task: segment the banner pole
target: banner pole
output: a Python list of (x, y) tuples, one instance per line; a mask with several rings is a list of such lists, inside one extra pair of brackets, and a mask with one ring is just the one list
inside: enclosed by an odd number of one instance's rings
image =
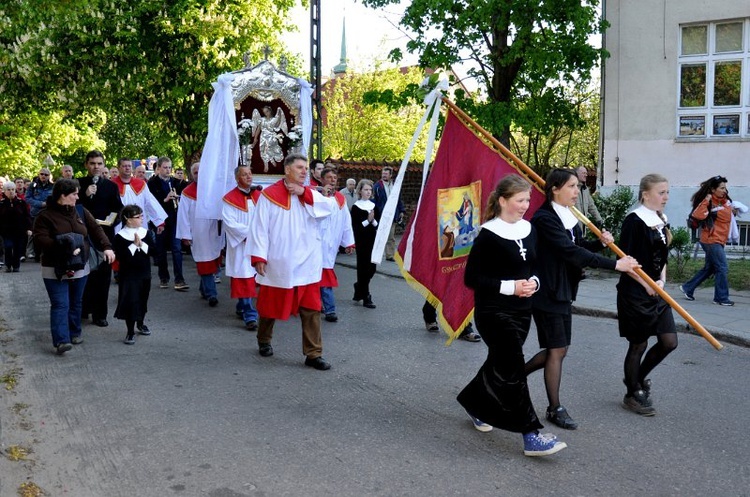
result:
[[(442, 101), (455, 113), (488, 140), (524, 174), (534, 182), (539, 189), (544, 189), (545, 181), (488, 132), (477, 123), (454, 103), (444, 96)], [(705, 339), (717, 350), (723, 349), (723, 345), (719, 342), (696, 320), (663, 289), (656, 284), (641, 268), (635, 268), (634, 272), (639, 276), (699, 333)], [(601, 238), (602, 233), (589, 219), (573, 206), (571, 210), (577, 218), (585, 224), (597, 237)], [(614, 242), (607, 245), (619, 258), (627, 256)]]

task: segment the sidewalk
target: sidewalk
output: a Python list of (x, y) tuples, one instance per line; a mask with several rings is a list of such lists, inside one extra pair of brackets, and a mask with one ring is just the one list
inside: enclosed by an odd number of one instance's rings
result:
[[(720, 342), (729, 343), (750, 348), (750, 291), (730, 291), (730, 299), (736, 303), (734, 307), (725, 307), (713, 304), (713, 288), (699, 288), (695, 293), (696, 301), (687, 301), (679, 288), (680, 281), (673, 284), (667, 283), (666, 291), (699, 323)], [(588, 277), (580, 283), (577, 299), (573, 307), (573, 313), (599, 317), (616, 318), (616, 285), (619, 277), (613, 273), (606, 271), (587, 270)], [(377, 268), (377, 272), (384, 275), (404, 279), (396, 262), (383, 261)], [(674, 316), (678, 331), (698, 334), (695, 330), (687, 324), (684, 318), (674, 311)], [(354, 256), (338, 255), (337, 264), (356, 269), (356, 260)]]

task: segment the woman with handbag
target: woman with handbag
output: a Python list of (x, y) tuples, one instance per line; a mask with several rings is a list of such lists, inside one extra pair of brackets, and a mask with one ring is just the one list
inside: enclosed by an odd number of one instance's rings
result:
[(53, 344), (59, 355), (71, 350), (71, 344), (80, 344), (83, 340), (81, 336), (81, 313), (83, 292), (90, 269), (88, 264), (89, 254), (89, 239), (103, 250), (104, 258), (108, 263), (113, 262), (115, 257), (108, 239), (92, 215), (84, 207), (76, 208), (79, 186), (77, 181), (72, 179), (60, 179), (55, 183), (46, 208), (41, 211), (34, 221), (33, 235), (36, 254), (41, 254), (42, 275), (50, 301), (50, 322)]

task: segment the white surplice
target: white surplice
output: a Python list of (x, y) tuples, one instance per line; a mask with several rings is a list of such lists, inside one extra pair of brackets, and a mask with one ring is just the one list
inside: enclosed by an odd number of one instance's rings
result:
[(266, 276), (256, 275), (257, 284), (286, 289), (312, 284), (320, 281), (322, 274), (322, 243), (318, 221), (332, 214), (339, 207), (335, 199), (325, 197), (309, 187), (305, 195), (312, 195), (312, 204), (304, 203), (301, 197), (287, 193), (282, 180), (264, 189), (258, 201), (251, 229), (251, 249), (250, 254), (253, 260), (261, 260), (266, 262)]
[(323, 259), (322, 266), (325, 270), (334, 268), (339, 247), (349, 247), (355, 244), (351, 220), (351, 216), (345, 198), (342, 194), (337, 193), (335, 198), (337, 201), (337, 209), (329, 216), (320, 220), (320, 226), (323, 248)]
[(256, 272), (251, 263), (250, 258), (246, 256), (250, 251), (250, 230), (255, 210), (255, 202), (252, 197), (240, 194), (245, 205), (244, 209), (238, 207), (232, 200), (236, 200), (239, 196), (230, 194), (236, 193), (235, 189), (227, 194), (222, 205), (222, 214), (223, 228), (226, 238), (226, 275), (235, 278), (251, 278), (255, 276)]
[(195, 262), (207, 262), (215, 260), (219, 257), (224, 244), (224, 233), (219, 234), (218, 220), (196, 218), (195, 214), (196, 206), (196, 199), (190, 194), (195, 192), (195, 187), (191, 188), (192, 184), (185, 188), (181, 194), (177, 218), (176, 237), (182, 240), (192, 240), (191, 253)]
[[(158, 227), (164, 224), (168, 216), (166, 212), (147, 187), (145, 182), (136, 178), (131, 178), (131, 183), (124, 183), (117, 178), (113, 181), (118, 186), (123, 206), (130, 205), (138, 205), (143, 211), (143, 227), (148, 226), (148, 222), (152, 222), (154, 226)], [(118, 232), (120, 227), (117, 227)]]

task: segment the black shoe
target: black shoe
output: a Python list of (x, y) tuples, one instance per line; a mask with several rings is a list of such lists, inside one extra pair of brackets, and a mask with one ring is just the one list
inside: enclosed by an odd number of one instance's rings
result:
[(210, 307), (216, 307), (218, 304), (218, 299), (215, 297), (211, 297), (208, 299), (208, 303)]
[(258, 327), (257, 321), (250, 321), (244, 324), (247, 330), (252, 331), (257, 331)]
[(373, 302), (371, 297), (372, 296), (368, 294), (364, 299), (363, 306), (367, 308), (374, 309), (376, 308), (376, 306)]
[(439, 327), (437, 323), (438, 322), (434, 322), (428, 323), (426, 321), (425, 326), (427, 330), (428, 331), (434, 333), (439, 331)]
[(304, 364), (309, 367), (311, 367), (317, 370), (329, 370), (331, 367), (330, 363), (326, 362), (322, 357), (317, 357), (315, 358), (306, 358)]
[(652, 405), (651, 401), (647, 397), (643, 390), (637, 390), (631, 395), (626, 395), (623, 400), (622, 404), (624, 408), (643, 416), (654, 416), (656, 412)]
[(325, 315), (324, 319), (329, 322), (337, 322), (338, 320), (338, 316), (335, 314), (337, 313), (331, 313)]
[(108, 325), (108, 321), (105, 319), (95, 319), (91, 322), (95, 325), (99, 327), (107, 327)]
[(395, 259), (392, 257), (386, 257), (386, 261), (395, 262)]
[(273, 355), (273, 349), (271, 345), (272, 344), (259, 344), (259, 354), (263, 357), (269, 357)]
[(354, 301), (360, 301), (364, 298), (359, 292), (357, 283), (354, 283), (354, 295), (352, 299)]
[(61, 343), (56, 346), (56, 354), (61, 355), (68, 351), (72, 350), (72, 345), (69, 343)]
[(466, 329), (459, 335), (459, 339), (470, 342), (479, 342), (482, 340), (481, 339), (480, 335), (473, 331), (473, 329)]
[(555, 408), (548, 407), (546, 413), (547, 420), (564, 429), (575, 430), (578, 425), (569, 415), (563, 406), (558, 406)]
[(123, 342), (125, 344), (129, 345), (133, 345), (136, 343), (134, 334), (132, 335), (128, 334), (130, 335), (126, 335), (126, 337)]
[(7, 273), (11, 273), (12, 271), (12, 267), (8, 266), (5, 267), (5, 272)]
[(139, 330), (139, 334), (146, 336), (151, 335), (151, 332), (148, 327), (144, 324), (140, 325), (137, 325), (137, 329)]

